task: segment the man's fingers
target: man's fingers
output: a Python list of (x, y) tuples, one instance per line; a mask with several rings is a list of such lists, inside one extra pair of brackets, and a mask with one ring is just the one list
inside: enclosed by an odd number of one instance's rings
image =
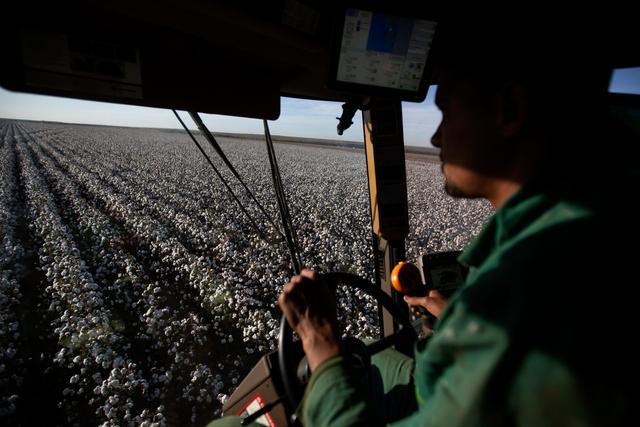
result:
[(318, 274), (316, 271), (308, 269), (303, 269), (299, 275), (293, 276), (289, 282), (283, 287), (283, 292), (287, 293), (292, 291), (295, 287), (306, 281), (310, 279), (313, 280), (317, 280)]
[[(436, 291), (430, 291), (429, 296), (417, 297), (405, 296), (404, 298), (405, 302), (411, 306), (419, 306), (423, 307), (432, 314), (437, 317), (439, 317), (446, 304), (446, 300), (442, 298), (441, 294)], [(439, 295), (437, 297), (431, 295), (435, 295)], [(431, 293), (435, 292), (435, 294)]]
[(283, 312), (288, 316), (294, 311), (297, 310), (302, 312), (306, 311), (306, 295), (311, 289), (307, 286), (316, 284), (312, 283), (318, 279), (318, 273), (309, 269), (304, 269), (299, 275), (293, 276), (289, 282), (284, 285), (282, 292), (278, 298), (278, 303)]
[(317, 283), (313, 283), (318, 279), (318, 273), (309, 269), (304, 269), (299, 275), (293, 276), (289, 282), (284, 285), (282, 292), (278, 298), (278, 304), (293, 329), (296, 329), (302, 318), (309, 315), (310, 306), (309, 305), (310, 301), (319, 300), (313, 297), (316, 291)]
[(318, 273), (315, 271), (310, 269), (306, 269), (306, 268), (301, 271), (300, 276), (305, 277), (312, 280), (317, 280), (318, 276)]
[(428, 296), (429, 297), (435, 299), (444, 299), (443, 295), (438, 291), (436, 290), (430, 290)]
[(302, 281), (298, 280), (294, 281), (292, 278), (292, 281), (285, 285), (286, 290), (283, 291), (278, 298), (278, 304), (288, 321), (290, 326), (295, 330), (300, 320), (300, 318), (307, 309), (307, 303), (304, 294), (296, 289), (296, 285)]
[(303, 277), (299, 276), (293, 276), (289, 282), (284, 285), (283, 290), (283, 294), (287, 294), (291, 292), (303, 281)]
[(303, 279), (299, 276), (294, 276), (289, 282), (285, 284), (281, 293), (278, 298), (278, 304), (283, 312), (287, 315), (290, 313), (290, 309), (288, 303), (289, 298), (291, 293), (295, 288)]
[(416, 305), (425, 306), (427, 297), (418, 297), (404, 296), (404, 301), (408, 304), (414, 306)]

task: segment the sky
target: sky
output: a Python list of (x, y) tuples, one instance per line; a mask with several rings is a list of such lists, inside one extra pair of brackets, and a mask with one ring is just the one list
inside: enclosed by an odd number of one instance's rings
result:
[[(180, 128), (180, 125), (170, 110), (77, 100), (73, 99), (10, 92), (0, 87), (0, 118), (5, 118), (113, 125), (121, 126), (161, 128)], [(315, 138), (357, 141), (363, 141), (361, 114), (356, 112), (353, 125), (339, 137), (336, 131), (337, 119), (342, 112), (341, 103), (282, 98), (280, 119), (270, 123), (271, 134)], [(434, 96), (437, 88), (433, 85), (429, 90), (425, 101), (421, 103), (403, 103), (403, 121), (405, 145), (412, 146), (431, 146), (430, 139), (441, 119), (441, 114), (434, 104)], [(203, 114), (202, 118), (212, 132), (252, 133), (263, 134), (262, 120), (217, 115)], [(640, 68), (630, 68), (615, 70), (609, 91), (615, 92), (640, 94)], [(196, 128), (187, 113), (180, 114), (189, 127)]]
[[(0, 88), (0, 118), (5, 118), (113, 125), (121, 126), (163, 128), (182, 128), (171, 110), (106, 103), (12, 92)], [(281, 98), (281, 113), (279, 119), (269, 123), (271, 134), (278, 135), (356, 141), (363, 141), (361, 112), (357, 112), (352, 126), (339, 136), (336, 130), (338, 119), (342, 112), (341, 103), (335, 102), (302, 100), (293, 98)], [(434, 104), (435, 87), (431, 87), (423, 103), (403, 103), (403, 114), (405, 145), (430, 146), (429, 140), (440, 121), (440, 112)], [(262, 120), (207, 114), (202, 114), (203, 122), (214, 132), (252, 133), (263, 134)], [(181, 117), (189, 127), (196, 128), (185, 111)]]

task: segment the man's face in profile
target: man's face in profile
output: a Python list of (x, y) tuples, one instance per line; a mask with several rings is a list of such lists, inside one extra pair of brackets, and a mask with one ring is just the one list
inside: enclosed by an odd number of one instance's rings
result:
[(441, 149), (440, 155), (445, 182), (445, 191), (452, 196), (469, 198), (487, 197), (486, 188), (492, 177), (500, 176), (504, 165), (504, 142), (499, 127), (499, 105), (496, 97), (490, 93), (482, 93), (467, 79), (453, 72), (442, 74), (438, 81), (438, 87), (436, 95), (436, 104), (442, 113), (442, 120), (432, 139), (432, 144)]

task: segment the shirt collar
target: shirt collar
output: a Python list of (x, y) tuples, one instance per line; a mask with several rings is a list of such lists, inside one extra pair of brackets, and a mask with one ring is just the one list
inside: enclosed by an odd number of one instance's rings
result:
[(536, 217), (540, 214), (541, 210), (545, 205), (546, 198), (539, 185), (535, 184), (528, 184), (522, 187), (507, 200), (494, 214), (483, 228), (481, 232), (467, 247), (458, 258), (459, 262), (468, 266), (478, 266), (497, 248), (512, 238)]

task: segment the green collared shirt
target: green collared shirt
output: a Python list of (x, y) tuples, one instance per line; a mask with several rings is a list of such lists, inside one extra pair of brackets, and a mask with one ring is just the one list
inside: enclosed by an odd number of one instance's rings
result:
[[(627, 298), (617, 302), (606, 299), (604, 304), (597, 304), (598, 289), (606, 285), (621, 287), (633, 276), (627, 268), (634, 257), (628, 248), (636, 243), (621, 246), (615, 242), (626, 229), (630, 239), (638, 236), (637, 227), (626, 228), (636, 220), (626, 209), (631, 204), (621, 202), (619, 191), (602, 187), (585, 188), (560, 182), (552, 184), (536, 183), (525, 186), (505, 203), (488, 222), (481, 233), (460, 256), (460, 261), (471, 268), (464, 287), (450, 300), (437, 325), (437, 331), (430, 341), (417, 343), (415, 354), (415, 385), (419, 410), (393, 425), (402, 426), (478, 426), (495, 425), (558, 426), (623, 425), (632, 408), (628, 391), (633, 384), (624, 378), (628, 363), (635, 367), (637, 354), (627, 348), (617, 354), (613, 350), (631, 336)], [(335, 357), (321, 365), (313, 374), (301, 407), (301, 417), (305, 426), (385, 425), (385, 420), (369, 418), (373, 411), (368, 407), (367, 386), (358, 373), (351, 371), (342, 357)], [(620, 254), (611, 253), (613, 248), (620, 248)]]

